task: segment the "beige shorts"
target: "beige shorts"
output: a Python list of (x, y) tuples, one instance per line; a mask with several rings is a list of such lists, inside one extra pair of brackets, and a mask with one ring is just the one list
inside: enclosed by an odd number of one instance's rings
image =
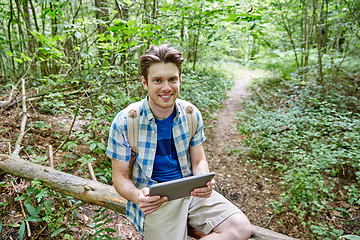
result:
[(188, 197), (167, 202), (160, 207), (157, 211), (146, 216), (144, 224), (144, 235), (146, 240), (182, 240), (187, 239), (187, 226), (188, 224), (194, 228), (207, 234), (211, 232), (213, 228), (214, 228), (226, 219), (236, 213), (243, 213), (237, 207), (220, 194), (215, 191), (214, 190), (210, 198), (202, 198)]

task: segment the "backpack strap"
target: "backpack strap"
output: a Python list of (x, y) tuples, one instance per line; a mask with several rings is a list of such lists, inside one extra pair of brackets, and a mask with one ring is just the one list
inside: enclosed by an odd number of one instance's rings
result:
[(128, 106), (129, 109), (127, 119), (127, 135), (129, 144), (131, 148), (131, 155), (129, 165), (129, 169), (128, 173), (129, 175), (129, 179), (132, 179), (132, 174), (133, 168), (136, 158), (136, 153), (138, 153), (138, 145), (139, 127), (140, 103), (141, 105), (142, 101), (138, 102), (136, 102)]
[(194, 105), (186, 101), (181, 101), (186, 112), (186, 118), (189, 130), (189, 132), (190, 140), (191, 140), (195, 133), (197, 128), (197, 118), (196, 113), (194, 109)]
[[(129, 109), (127, 119), (127, 135), (129, 144), (131, 148), (131, 156), (129, 164), (129, 179), (132, 180), (132, 173), (134, 164), (136, 160), (136, 155), (138, 152), (138, 146), (139, 126), (140, 106), (142, 102), (141, 101), (130, 104), (128, 107)], [(186, 113), (186, 118), (189, 131), (190, 140), (194, 135), (196, 131), (197, 127), (197, 118), (196, 113), (194, 109), (194, 105), (186, 101), (180, 100), (181, 102), (180, 106), (184, 109)]]

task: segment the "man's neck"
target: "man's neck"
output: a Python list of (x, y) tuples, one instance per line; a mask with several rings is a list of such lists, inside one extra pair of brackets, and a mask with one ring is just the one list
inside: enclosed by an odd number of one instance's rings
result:
[(148, 103), (152, 113), (154, 116), (155, 117), (160, 120), (165, 119), (171, 115), (174, 110), (175, 105), (172, 106), (168, 108), (162, 108), (159, 106), (155, 104), (154, 104), (150, 99)]
[(150, 105), (150, 108), (153, 114), (156, 118), (160, 120), (168, 118), (172, 113), (174, 109), (174, 106), (173, 106), (170, 108), (162, 109), (164, 108), (152, 107)]

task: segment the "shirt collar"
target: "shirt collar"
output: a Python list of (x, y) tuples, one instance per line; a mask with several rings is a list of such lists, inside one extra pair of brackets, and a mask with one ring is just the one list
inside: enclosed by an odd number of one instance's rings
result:
[(148, 95), (144, 100), (143, 105), (144, 113), (149, 122), (151, 121), (155, 121), (154, 115), (153, 115), (148, 102)]

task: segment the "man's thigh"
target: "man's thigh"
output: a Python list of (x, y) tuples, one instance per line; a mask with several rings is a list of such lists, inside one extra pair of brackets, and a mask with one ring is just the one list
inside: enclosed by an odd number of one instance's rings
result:
[(205, 233), (206, 234), (210, 233), (213, 229), (225, 220), (231, 216), (236, 213), (242, 213), (240, 209), (220, 194), (215, 191), (213, 191), (212, 195), (208, 198), (195, 198), (191, 197), (191, 202), (189, 206), (189, 210), (188, 221), (189, 225), (196, 229)]
[(189, 203), (189, 198), (180, 199), (167, 202), (161, 206), (158, 210), (150, 214), (145, 217), (144, 226), (144, 234), (145, 240), (182, 240), (187, 239), (187, 222)]

